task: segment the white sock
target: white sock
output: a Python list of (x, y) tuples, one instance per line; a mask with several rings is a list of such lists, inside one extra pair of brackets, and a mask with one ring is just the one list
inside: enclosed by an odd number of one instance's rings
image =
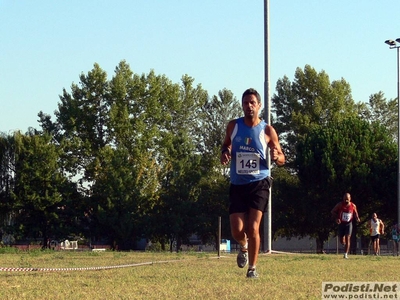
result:
[(241, 250), (244, 251), (242, 250), (247, 250), (248, 246), (248, 242), (245, 242), (247, 243), (243, 246), (240, 246)]

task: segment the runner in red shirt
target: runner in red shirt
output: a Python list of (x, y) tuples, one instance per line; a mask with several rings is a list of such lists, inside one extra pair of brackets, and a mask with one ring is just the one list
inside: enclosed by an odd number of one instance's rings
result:
[(354, 217), (358, 223), (360, 222), (359, 215), (355, 204), (351, 202), (351, 196), (349, 193), (345, 193), (342, 201), (335, 205), (331, 212), (335, 219), (337, 224), (339, 224), (338, 229), (338, 234), (341, 244), (345, 246), (344, 258), (348, 259), (348, 254), (350, 247), (350, 239), (352, 232), (352, 222)]

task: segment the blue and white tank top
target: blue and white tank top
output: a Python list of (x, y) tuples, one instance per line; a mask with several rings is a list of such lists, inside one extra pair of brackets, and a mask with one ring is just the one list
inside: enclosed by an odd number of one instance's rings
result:
[(263, 120), (257, 125), (253, 127), (248, 126), (244, 123), (244, 119), (243, 117), (236, 120), (235, 126), (231, 136), (231, 140), (232, 144), (231, 153), (230, 180), (232, 184), (239, 185), (247, 184), (252, 182), (259, 181), (269, 176), (269, 172), (266, 159), (267, 143), (265, 137), (265, 130), (266, 124)]

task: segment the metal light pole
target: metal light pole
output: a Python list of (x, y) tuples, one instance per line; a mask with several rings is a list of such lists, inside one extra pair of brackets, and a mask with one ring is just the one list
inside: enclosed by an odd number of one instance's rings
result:
[(397, 138), (398, 148), (398, 164), (397, 185), (397, 202), (398, 206), (397, 215), (397, 224), (400, 225), (400, 49), (400, 38), (398, 38), (394, 41), (395, 40), (386, 40), (385, 43), (389, 45), (390, 49), (397, 49), (397, 90), (398, 112), (398, 134)]
[[(264, 119), (267, 124), (271, 124), (270, 115), (270, 89), (269, 76), (270, 78), (269, 69), (269, 5), (269, 0), (264, 0), (264, 64), (265, 62), (264, 71), (264, 111)], [(263, 225), (264, 233), (263, 237), (261, 242), (263, 251), (268, 253), (272, 253), (272, 214), (271, 193), (272, 189), (270, 189), (269, 197), (268, 202), (267, 211), (264, 215)], [(269, 172), (271, 172), (271, 161), (269, 155), (267, 161)]]

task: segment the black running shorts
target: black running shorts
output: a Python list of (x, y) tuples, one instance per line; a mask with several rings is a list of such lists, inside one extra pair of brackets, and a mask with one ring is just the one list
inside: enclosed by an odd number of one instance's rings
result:
[(353, 225), (352, 227), (352, 222), (348, 222), (350, 223), (340, 223), (338, 227), (338, 233), (339, 237), (347, 236), (351, 236), (352, 235), (352, 231)]
[(376, 235), (370, 237), (370, 238), (372, 242), (373, 242), (381, 237), (380, 236), (379, 234)]
[(270, 189), (272, 182), (271, 176), (265, 179), (247, 184), (243, 185), (236, 185), (232, 184), (230, 185), (229, 196), (230, 203), (229, 210), (229, 214), (238, 213), (246, 213), (251, 208), (264, 212), (267, 210), (267, 206), (269, 198)]

